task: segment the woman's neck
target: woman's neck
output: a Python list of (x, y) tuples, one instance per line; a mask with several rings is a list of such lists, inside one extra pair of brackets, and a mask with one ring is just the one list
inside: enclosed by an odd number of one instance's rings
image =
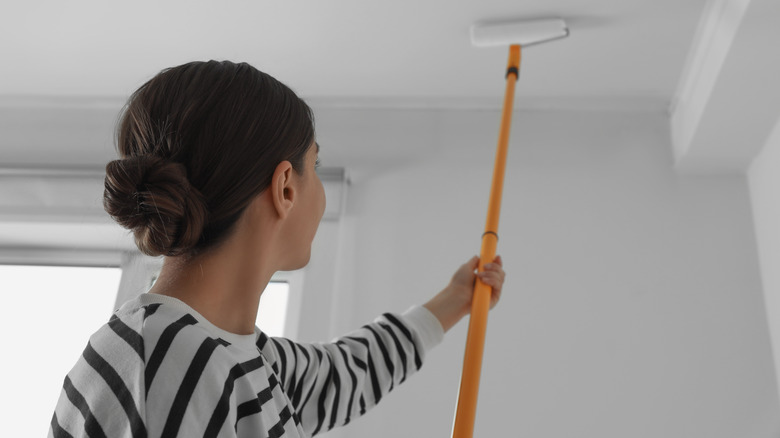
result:
[(175, 297), (187, 304), (216, 326), (231, 333), (240, 334), (252, 334), (254, 330), (259, 301), (262, 293), (274, 273), (256, 252), (248, 253), (246, 249), (235, 246), (230, 241), (216, 251), (188, 260), (184, 257), (166, 257), (163, 267), (156, 283), (149, 292)]

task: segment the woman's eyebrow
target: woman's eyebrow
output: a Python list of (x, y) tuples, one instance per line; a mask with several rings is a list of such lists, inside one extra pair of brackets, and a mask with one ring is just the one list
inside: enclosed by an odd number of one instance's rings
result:
[(321, 152), (320, 151), (320, 146), (316, 141), (315, 144), (317, 148), (317, 153)]

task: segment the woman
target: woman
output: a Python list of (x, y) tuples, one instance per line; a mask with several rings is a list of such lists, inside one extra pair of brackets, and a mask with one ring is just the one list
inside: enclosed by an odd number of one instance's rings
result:
[[(211, 61), (190, 63), (162, 71), (131, 95), (119, 124), (117, 142), (121, 159), (107, 163), (104, 199), (105, 209), (119, 224), (133, 231), (138, 248), (147, 255), (166, 256), (160, 276), (150, 291), (126, 303), (91, 338), (80, 359), (66, 377), (48, 436), (133, 437), (159, 436), (290, 437), (308, 436), (345, 424), (363, 413), (420, 367), (426, 352), (441, 340), (442, 334), (468, 313), (478, 259), (474, 258), (459, 268), (448, 285), (423, 306), (416, 306), (402, 315), (385, 314), (364, 327), (329, 344), (298, 344), (286, 339), (266, 337), (254, 324), (261, 294), (275, 271), (300, 269), (309, 262), (311, 245), (325, 206), (324, 188), (316, 173), (318, 149), (311, 109), (286, 86), (247, 64)], [(493, 288), (492, 304), (497, 303), (505, 275), (499, 257), (478, 276)]]

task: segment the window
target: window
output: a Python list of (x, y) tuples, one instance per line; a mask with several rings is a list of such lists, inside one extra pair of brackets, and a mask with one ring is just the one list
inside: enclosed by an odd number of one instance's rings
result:
[(0, 289), (3, 293), (5, 311), (0, 319), (0, 330), (4, 334), (3, 373), (5, 384), (0, 398), (3, 412), (15, 421), (5, 421), (3, 436), (46, 436), (65, 376), (79, 358), (87, 343), (89, 336), (108, 320), (112, 312), (121, 274), (120, 268), (104, 268), (0, 265)]
[(267, 286), (261, 297), (256, 320), (256, 325), (267, 335), (273, 337), (280, 337), (285, 335), (285, 324), (287, 319), (289, 291), (289, 283), (282, 281), (272, 281)]

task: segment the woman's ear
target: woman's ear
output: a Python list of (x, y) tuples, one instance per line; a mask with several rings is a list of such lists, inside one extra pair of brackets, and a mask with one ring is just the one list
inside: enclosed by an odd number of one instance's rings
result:
[(276, 168), (273, 175), (270, 188), (273, 204), (280, 218), (286, 218), (294, 203), (294, 198), (296, 194), (293, 182), (293, 177), (294, 169), (289, 161), (282, 161)]

